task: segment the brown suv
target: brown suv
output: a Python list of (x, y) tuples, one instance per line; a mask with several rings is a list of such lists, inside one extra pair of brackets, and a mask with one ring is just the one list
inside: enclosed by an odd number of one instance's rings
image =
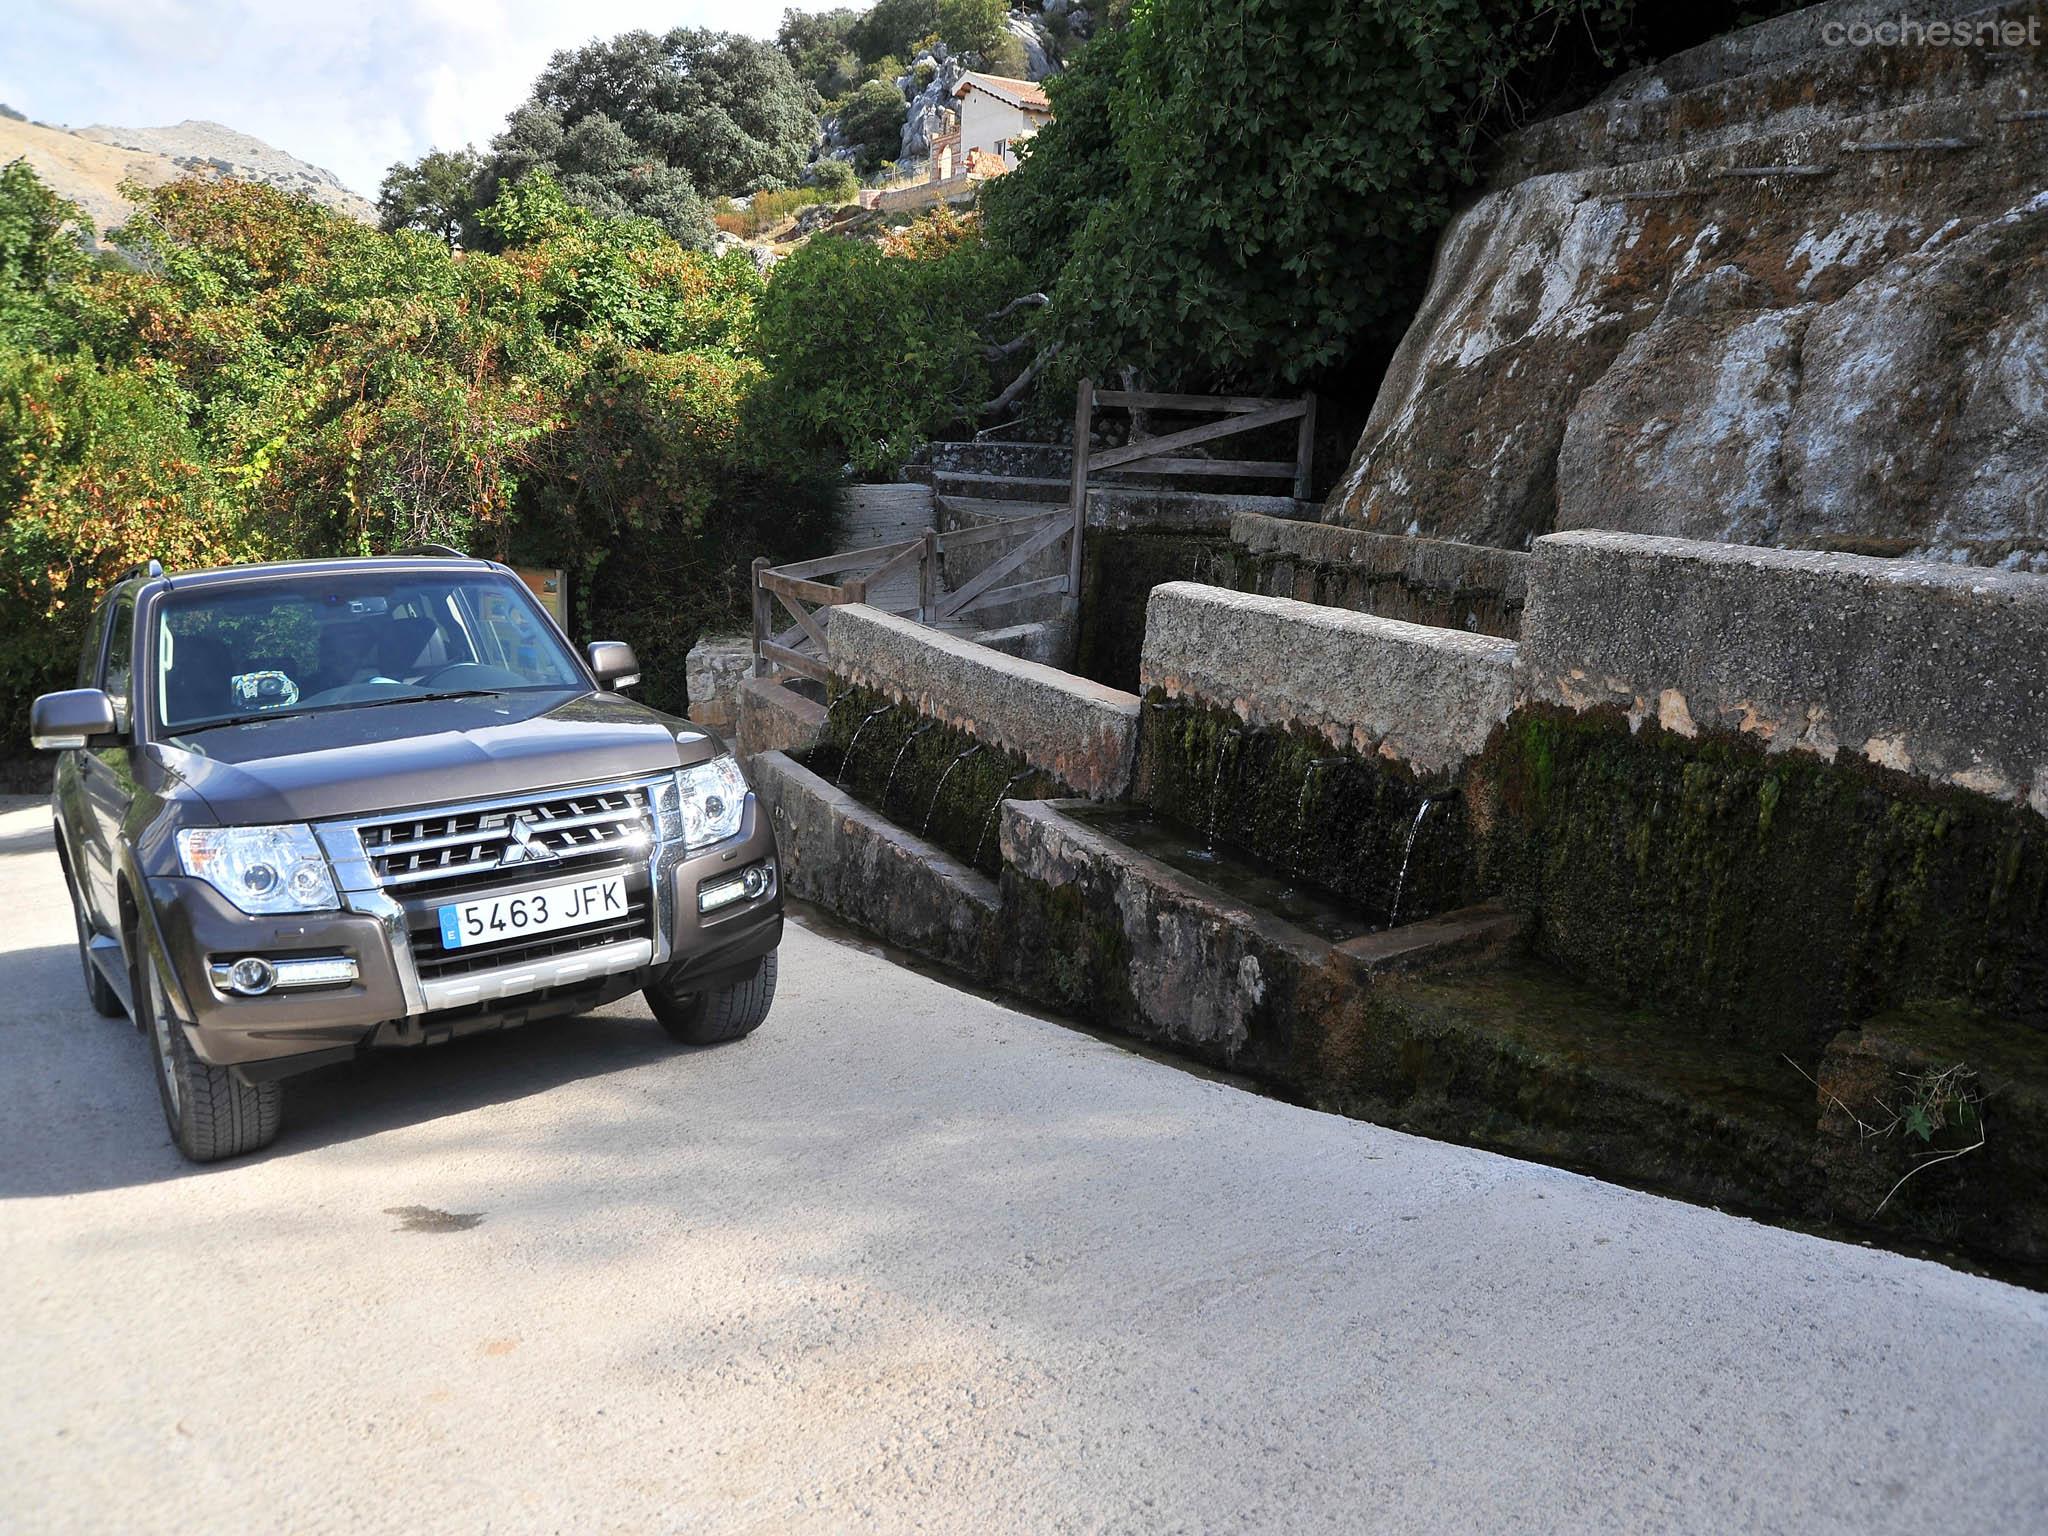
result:
[(744, 1036), (762, 1021), (773, 998), (782, 919), (772, 834), (735, 760), (711, 733), (622, 697), (638, 670), (626, 645), (598, 641), (580, 657), (514, 574), (487, 561), (437, 555), (278, 564), (165, 576), (155, 564), (116, 585), (95, 619), (73, 691), (43, 696), (32, 709), (34, 744), (63, 752), (55, 781), (56, 843), (73, 900), (87, 993), (99, 1013), (127, 1012), (150, 1043), (164, 1112), (180, 1149), (202, 1161), (263, 1147), (279, 1129), (282, 1078), (377, 1047), (415, 1046), (591, 1007), (643, 988), (658, 1020), (677, 1039), (697, 1045)]

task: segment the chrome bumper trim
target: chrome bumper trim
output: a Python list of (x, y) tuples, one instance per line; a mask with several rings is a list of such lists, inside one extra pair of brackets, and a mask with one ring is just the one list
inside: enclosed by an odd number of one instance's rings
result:
[(640, 938), (549, 958), (445, 978), (427, 980), (421, 983), (425, 1009), (430, 1011), (504, 999), (551, 987), (562, 986), (640, 968), (652, 963), (656, 948), (650, 939)]

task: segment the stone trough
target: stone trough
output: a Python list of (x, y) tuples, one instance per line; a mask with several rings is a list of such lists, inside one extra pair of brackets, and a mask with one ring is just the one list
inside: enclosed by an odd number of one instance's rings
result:
[[(2024, 1264), (2048, 1264), (2048, 1185), (2025, 1172), (2027, 1149), (2048, 1140), (2048, 827), (2037, 796), (2048, 740), (2038, 656), (2048, 579), (1595, 534), (1538, 541), (1520, 642), (1196, 583), (1162, 583), (1148, 599), (1139, 697), (857, 607), (835, 613), (830, 700), (799, 699), (758, 678), (741, 691), (741, 736), (782, 841), (789, 888), (890, 941), (1089, 1021), (1249, 1076), (1299, 1101), (1651, 1184), (1690, 1196), (1878, 1227)], [(1998, 1151), (1958, 1158), (1878, 1213), (1895, 1147), (1842, 1132), (1954, 1067), (2002, 1108)]]

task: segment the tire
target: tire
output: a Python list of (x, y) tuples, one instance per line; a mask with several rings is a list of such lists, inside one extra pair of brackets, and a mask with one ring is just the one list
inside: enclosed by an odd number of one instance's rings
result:
[(118, 994), (106, 980), (91, 958), (90, 951), (91, 927), (86, 917), (83, 903), (75, 888), (71, 886), (67, 869), (67, 888), (73, 906), (79, 956), (88, 1000), (96, 1014), (105, 1018), (121, 1017), (125, 1010)]
[(282, 1086), (278, 1083), (245, 1084), (228, 1068), (209, 1065), (195, 1056), (184, 1032), (169, 1015), (155, 964), (144, 953), (137, 962), (134, 986), (139, 1024), (148, 1043), (163, 1112), (174, 1142), (189, 1160), (205, 1163), (238, 1156), (267, 1146), (275, 1139), (281, 1124)]
[(774, 999), (777, 976), (777, 953), (772, 951), (759, 961), (751, 974), (733, 985), (711, 991), (683, 994), (673, 993), (659, 983), (644, 992), (655, 1016), (670, 1037), (683, 1044), (703, 1046), (735, 1040), (748, 1035), (765, 1020)]

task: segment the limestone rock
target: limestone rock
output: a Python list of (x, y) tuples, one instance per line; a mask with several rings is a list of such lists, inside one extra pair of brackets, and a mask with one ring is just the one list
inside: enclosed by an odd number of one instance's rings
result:
[[(2048, 123), (2028, 115), (2042, 48), (1828, 47), (1828, 24), (1900, 13), (1864, 0), (1838, 0), (1718, 40), (1623, 80), (1586, 109), (1528, 127), (1504, 145), (1494, 182), (1445, 231), (1426, 299), (1391, 365), (1350, 468), (1324, 510), (1329, 522), (1520, 548), (1550, 530), (1596, 528), (1703, 539), (1921, 556), (2048, 571)], [(1942, 0), (1903, 8), (1923, 18), (2039, 19), (2038, 4)]]

